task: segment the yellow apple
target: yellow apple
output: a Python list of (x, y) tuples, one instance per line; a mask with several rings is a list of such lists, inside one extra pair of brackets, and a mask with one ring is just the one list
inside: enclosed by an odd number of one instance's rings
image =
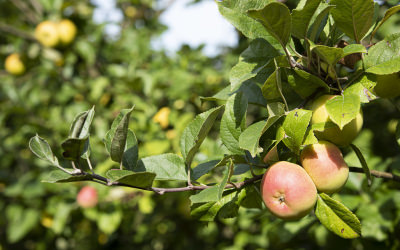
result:
[(77, 31), (77, 29), (74, 23), (71, 21), (67, 19), (64, 19), (57, 24), (59, 40), (64, 45), (70, 44), (74, 39), (76, 35)]
[(361, 108), (356, 117), (356, 118), (347, 124), (341, 129), (335, 124), (330, 120), (327, 110), (325, 105), (327, 101), (335, 97), (335, 95), (323, 95), (314, 101), (311, 108), (313, 112), (311, 123), (313, 124), (330, 122), (330, 124), (325, 127), (323, 131), (314, 131), (315, 136), (321, 140), (326, 140), (331, 142), (339, 146), (347, 146), (356, 138), (362, 127), (363, 122), (363, 118)]
[(317, 144), (307, 145), (302, 151), (300, 158), (301, 164), (313, 181), (318, 191), (330, 194), (334, 193), (340, 190), (347, 180), (349, 175), (349, 169), (343, 158), (343, 156), (339, 148), (327, 141), (319, 141)]
[(399, 72), (387, 75), (378, 75), (377, 78), (377, 83), (375, 87), (374, 86), (374, 91), (377, 96), (384, 98), (393, 98), (399, 96), (400, 96), (400, 72)]
[(35, 32), (35, 37), (43, 46), (48, 47), (54, 47), (58, 45), (59, 41), (59, 37), (58, 32), (57, 23), (50, 21), (47, 20), (42, 22), (36, 27)]
[(5, 68), (8, 73), (15, 75), (20, 75), (24, 73), (25, 72), (25, 68), (24, 64), (21, 59), (19, 54), (15, 53), (13, 53), (8, 56), (5, 61)]

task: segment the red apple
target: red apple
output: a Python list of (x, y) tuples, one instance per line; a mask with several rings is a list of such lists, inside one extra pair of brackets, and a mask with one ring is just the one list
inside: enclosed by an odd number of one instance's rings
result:
[(265, 204), (272, 214), (284, 220), (294, 220), (302, 218), (312, 210), (317, 200), (317, 190), (312, 180), (305, 170), (300, 166), (296, 164), (284, 161), (280, 161), (272, 165), (266, 172), (263, 177), (261, 184), (261, 192), (263, 200)]
[(86, 208), (90, 208), (96, 206), (98, 201), (98, 197), (96, 189), (90, 186), (84, 186), (79, 192), (77, 196), (77, 202), (81, 207)]
[(349, 175), (349, 169), (343, 158), (342, 154), (338, 147), (331, 143), (326, 141), (319, 141), (319, 143), (306, 146), (303, 150), (300, 157), (301, 159), (301, 164), (313, 181), (319, 192), (322, 192), (330, 194), (339, 191), (346, 182)]

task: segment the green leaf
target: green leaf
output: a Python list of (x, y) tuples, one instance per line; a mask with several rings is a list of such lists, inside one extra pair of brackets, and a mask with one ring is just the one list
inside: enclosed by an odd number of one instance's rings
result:
[[(292, 35), (298, 38), (299, 39), (304, 39), (305, 37), (311, 20), (321, 1), (322, 0), (303, 0), (298, 4), (297, 8), (293, 10), (291, 15), (292, 19), (292, 23), (291, 30)], [(301, 3), (306, 3), (302, 6), (301, 7)]]
[(283, 115), (285, 114), (285, 107), (283, 103), (279, 102), (274, 102), (272, 103), (268, 103), (267, 105), (267, 109), (269, 117)]
[(90, 128), (94, 115), (94, 107), (91, 107), (93, 108), (89, 110), (81, 113), (77, 115), (71, 125), (69, 133), (69, 138), (79, 138), (81, 139), (86, 137), (89, 136)]
[(120, 118), (119, 122), (115, 125), (114, 129), (112, 135), (111, 139), (112, 137), (110, 148), (110, 155), (112, 160), (119, 163), (122, 161), (122, 157), (126, 146), (126, 142), (128, 131), (129, 121), (130, 115), (133, 110), (133, 108), (130, 109), (128, 109), (122, 110), (119, 116)]
[[(71, 175), (63, 171), (59, 170), (52, 170), (45, 179), (42, 180), (42, 182), (53, 183), (65, 183), (70, 182), (85, 181), (90, 180), (93, 178), (91, 176), (87, 175)], [(72, 169), (68, 169), (71, 170), (72, 172)]]
[(335, 124), (331, 122), (326, 122), (328, 123), (322, 122), (324, 123), (317, 123), (313, 124), (307, 129), (303, 145), (307, 145), (314, 144), (318, 143), (318, 139), (316, 137), (314, 133), (315, 131), (319, 131), (321, 132), (330, 127), (336, 127), (336, 125)]
[(309, 37), (312, 42), (317, 42), (317, 41), (327, 22), (329, 16), (330, 10), (335, 7), (334, 6), (323, 3), (322, 3), (317, 10), (317, 12), (319, 12), (312, 23), (312, 24), (309, 30)]
[(196, 116), (194, 120), (190, 122), (184, 130), (180, 139), (180, 145), (182, 154), (184, 159), (187, 166), (190, 167), (192, 161), (194, 156), (210, 130), (222, 107), (220, 106), (209, 110), (200, 114)]
[(57, 204), (56, 209), (55, 215), (54, 217), (52, 225), (51, 223), (51, 228), (54, 232), (54, 233), (58, 234), (62, 233), (65, 228), (66, 225), (72, 211), (74, 207), (74, 203), (66, 203), (62, 202)]
[(194, 195), (190, 196), (190, 198), (189, 198), (192, 204), (198, 203), (215, 202), (219, 200), (220, 200), (219, 193), (219, 187), (220, 186), (216, 185), (209, 188), (207, 188), (201, 191)]
[(287, 71), (288, 75), (287, 74), (289, 84), (290, 84), (297, 94), (299, 94), (301, 98), (305, 99), (306, 98), (312, 94), (319, 88), (323, 91), (328, 92), (329, 88), (327, 84), (319, 78), (305, 71), (296, 69), (291, 69)]
[(261, 90), (259, 86), (255, 82), (251, 80), (247, 80), (240, 85), (238, 89), (231, 91), (231, 87), (229, 86), (226, 87), (213, 96), (211, 97), (201, 97), (202, 102), (203, 101), (225, 101), (233, 94), (238, 92), (242, 92), (247, 98), (249, 103), (257, 105), (264, 107), (267, 103), (261, 92)]
[[(194, 168), (193, 168), (191, 176), (192, 180), (196, 180), (200, 178), (202, 176), (206, 174), (213, 169), (217, 167), (225, 165), (227, 162), (232, 156), (228, 155), (226, 155), (223, 159), (219, 160), (213, 160), (201, 163)], [(239, 162), (240, 161), (236, 159), (235, 162)]]
[(88, 151), (89, 143), (89, 139), (88, 135), (84, 138), (70, 138), (64, 141), (61, 145), (63, 149), (63, 157), (66, 159), (73, 161), (77, 160), (82, 156)]
[(133, 170), (137, 165), (139, 155), (138, 150), (138, 144), (137, 139), (133, 131), (129, 129), (128, 130), (124, 152), (122, 158), (122, 164), (125, 168), (129, 170)]
[(367, 103), (377, 98), (376, 97), (372, 92), (371, 92), (375, 86), (376, 84), (376, 79), (373, 79), (373, 75), (367, 74), (368, 75), (364, 75), (353, 83), (352, 85), (345, 90), (343, 94), (346, 95), (353, 94), (359, 96), (361, 104), (362, 103)]
[(372, 25), (374, 14), (374, 0), (332, 0), (329, 3), (336, 6), (331, 12), (337, 26), (341, 30), (348, 36), (352, 39), (359, 43), (368, 32)]
[(400, 145), (400, 122), (398, 122), (396, 129), (396, 139), (398, 144)]
[(267, 41), (263, 39), (256, 39), (250, 43), (249, 47), (241, 53), (238, 63), (231, 69), (229, 77), (231, 84), (231, 90), (237, 89), (240, 85), (242, 83), (256, 76), (258, 73), (263, 72), (263, 76), (267, 76), (272, 73), (273, 69), (268, 70), (266, 75), (263, 71), (268, 65), (272, 58), (280, 55), (280, 53)]
[(279, 90), (280, 88), (281, 87), (277, 84), (279, 83), (277, 79), (278, 76), (279, 78), (278, 70), (277, 68), (270, 76), (269, 76), (263, 85), (261, 89), (263, 95), (266, 100), (275, 100), (281, 98)]
[(269, 117), (267, 121), (262, 121), (255, 123), (251, 125), (240, 135), (239, 140), (239, 147), (245, 150), (248, 150), (253, 157), (254, 157), (261, 152), (262, 152), (262, 148), (259, 147), (259, 141), (261, 137), (264, 133), (266, 131), (278, 120), (282, 117), (281, 115), (279, 116), (275, 116)]
[(351, 147), (356, 154), (356, 155), (360, 162), (362, 166), (364, 172), (367, 178), (368, 184), (368, 186), (371, 186), (372, 182), (372, 178), (367, 162), (364, 157), (362, 153), (359, 148), (355, 145), (354, 144), (350, 144)]
[(312, 111), (300, 109), (297, 109), (290, 112), (285, 118), (283, 124), (283, 128), (285, 132), (285, 137), (283, 140), (284, 144), (292, 151), (297, 154), (298, 154), (307, 130), (307, 128), (312, 116)]
[(377, 31), (389, 18), (395, 14), (400, 11), (400, 5), (398, 5), (390, 8), (386, 11), (384, 16), (382, 20), (380, 21), (371, 34), (371, 36), (370, 40), (372, 40), (374, 36)]
[(38, 157), (41, 159), (46, 161), (54, 165), (58, 165), (58, 161), (57, 157), (54, 156), (52, 151), (47, 141), (37, 135), (36, 136), (31, 138), (29, 142), (29, 147), (32, 152)]
[(137, 173), (130, 171), (126, 170), (112, 169), (106, 173), (107, 178), (109, 178), (112, 182), (116, 182), (142, 188), (148, 188), (152, 186), (153, 182), (156, 177), (156, 173), (145, 172), (141, 172)]
[(242, 200), (240, 205), (246, 208), (251, 208), (262, 209), (263, 207), (263, 201), (261, 197), (260, 192), (256, 186), (257, 185), (248, 185), (244, 188), (245, 196), (243, 200)]
[(254, 1), (232, 0), (226, 0), (222, 1), (217, 1), (219, 12), (234, 26), (247, 37), (251, 39), (262, 38), (266, 40), (274, 47), (278, 50), (282, 50), (281, 46), (275, 38), (266, 31), (262, 24), (247, 15), (246, 11), (253, 9), (261, 9), (265, 7), (270, 1), (258, 0)]
[(242, 154), (243, 150), (240, 149), (239, 144), (239, 139), (240, 135), (245, 128), (246, 124), (246, 115), (248, 102), (246, 97), (240, 92), (233, 95), (228, 99), (226, 104), (224, 113), (221, 120), (220, 133), (221, 139), (223, 143), (231, 153), (236, 154)]
[(330, 118), (334, 123), (338, 125), (341, 130), (345, 125), (349, 123), (354, 119), (355, 119), (360, 110), (360, 100), (359, 96), (352, 94), (348, 94), (344, 95), (340, 95), (333, 98), (327, 101), (325, 105)]
[(344, 56), (347, 56), (351, 54), (358, 53), (367, 53), (367, 51), (365, 47), (363, 45), (359, 44), (351, 44), (347, 46), (346, 46), (343, 48)]
[(400, 58), (399, 54), (400, 46), (400, 33), (395, 33), (397, 34), (392, 34), (387, 37), (373, 46), (368, 50), (368, 54), (365, 58), (364, 63), (366, 72), (375, 74), (379, 75), (390, 74), (395, 73), (400, 71)]
[(96, 219), (97, 219), (97, 224), (100, 230), (105, 233), (110, 235), (111, 234), (116, 231), (121, 223), (123, 215), (122, 216), (122, 211), (118, 210), (113, 210), (115, 211), (103, 212), (99, 213)]
[(323, 193), (318, 195), (317, 206), (315, 212), (316, 216), (325, 227), (334, 233), (343, 238), (351, 239), (353, 238), (357, 238), (361, 236), (361, 226), (360, 222), (356, 216), (347, 208), (339, 202), (331, 198), (327, 195)]
[[(231, 167), (229, 165), (225, 170), (223, 175), (223, 179), (221, 181), (217, 186), (218, 186), (218, 200), (222, 199), (222, 196), (224, 192), (225, 188), (226, 185), (231, 176), (232, 176), (233, 172), (233, 167)], [(232, 161), (229, 163), (227, 164), (232, 164), (232, 166), (233, 166), (233, 162)]]
[(333, 66), (342, 58), (344, 57), (344, 52), (342, 48), (338, 48), (321, 45), (314, 45), (308, 40), (309, 41), (311, 46), (310, 47), (312, 52), (314, 52), (324, 61), (330, 65)]
[(134, 169), (135, 172), (150, 172), (156, 174), (156, 180), (170, 180), (183, 181), (187, 181), (187, 173), (186, 173), (184, 160), (176, 154), (168, 153), (166, 154), (158, 155), (142, 158)]
[(32, 208), (25, 209), (21, 206), (12, 204), (7, 207), (5, 213), (7, 220), (7, 226), (5, 231), (7, 238), (8, 243), (12, 244), (17, 242), (23, 238), (27, 234), (38, 225), (40, 218), (40, 213), (36, 210)]
[(291, 25), (291, 19), (290, 12), (286, 5), (278, 2), (273, 2), (266, 5), (263, 9), (257, 10), (252, 10), (248, 11), (248, 15), (253, 18), (261, 22), (262, 24), (273, 37), (280, 42), (283, 47), (288, 43), (290, 37)]

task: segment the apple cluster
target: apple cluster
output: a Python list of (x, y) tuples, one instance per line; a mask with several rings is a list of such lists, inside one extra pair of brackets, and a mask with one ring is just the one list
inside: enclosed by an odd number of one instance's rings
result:
[[(40, 23), (36, 28), (34, 34), (37, 41), (42, 45), (46, 47), (50, 47), (65, 46), (69, 44), (74, 40), (77, 33), (77, 29), (75, 25), (70, 19), (64, 19), (58, 22), (47, 20)], [(5, 68), (7, 72), (13, 75), (21, 75), (25, 72), (26, 68), (23, 59), (21, 55), (17, 53), (12, 53), (6, 58), (5, 63)]]
[(315, 144), (306, 145), (301, 152), (300, 157), (300, 165), (285, 161), (280, 161), (270, 166), (264, 175), (261, 184), (261, 192), (264, 203), (271, 213), (280, 218), (286, 220), (296, 220), (301, 218), (308, 214), (315, 206), (318, 192), (332, 194), (339, 191), (345, 184), (349, 175), (349, 169), (338, 146), (347, 146), (353, 141), (360, 131), (363, 123), (363, 119), (361, 110), (353, 120), (341, 129), (330, 121), (325, 105), (327, 101), (336, 96), (330, 95), (325, 95), (316, 99), (312, 105), (313, 114), (311, 124), (322, 123), (330, 124), (322, 130), (314, 132), (319, 141)]

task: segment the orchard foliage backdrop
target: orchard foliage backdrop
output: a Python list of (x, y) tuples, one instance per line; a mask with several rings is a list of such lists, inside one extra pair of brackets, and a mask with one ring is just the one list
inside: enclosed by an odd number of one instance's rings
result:
[[(201, 52), (201, 48), (184, 47), (173, 57), (151, 46), (151, 41), (166, 29), (158, 19), (163, 10), (155, 8), (156, 1), (117, 1), (117, 7), (123, 14), (123, 20), (117, 24), (121, 29), (120, 36), (110, 37), (104, 31), (104, 25), (94, 23), (92, 18), (94, 6), (86, 1), (39, 0), (21, 1), (0, 1), (0, 51), (3, 63), (8, 55), (17, 53), (25, 69), (14, 75), (2, 70), (0, 83), (1, 193), (0, 239), (2, 248), (27, 248), (86, 249), (104, 247), (122, 248), (133, 246), (148, 249), (215, 248), (219, 249), (346, 248), (369, 249), (399, 247), (400, 198), (399, 187), (400, 158), (399, 153), (399, 96), (400, 42), (396, 28), (399, 18), (397, 1), (387, 1), (381, 6), (371, 0), (333, 1), (310, 0), (296, 1), (227, 0), (216, 2), (220, 13), (238, 29), (241, 41), (238, 48), (227, 49), (219, 57), (207, 58)], [(262, 174), (277, 160), (299, 163), (299, 155), (304, 146), (315, 143), (321, 138), (331, 141), (345, 137), (345, 141), (337, 141), (351, 172), (344, 187), (334, 195), (319, 194), (315, 211), (297, 221), (284, 221), (276, 218), (266, 208), (259, 193)], [(69, 18), (77, 27), (77, 35), (70, 44), (46, 47), (32, 35), (38, 24), (44, 21), (57, 22)], [(323, 130), (346, 126), (355, 121), (361, 107), (364, 118), (363, 127), (355, 141), (350, 141), (359, 131), (333, 138), (325, 135)], [(326, 123), (313, 122), (312, 102), (324, 94), (338, 95), (325, 104), (330, 120)], [(77, 192), (85, 185), (94, 186), (99, 194), (98, 205), (88, 208), (79, 207), (76, 201)], [(381, 75), (392, 75), (387, 86), (379, 87)], [(69, 184), (51, 184), (55, 182), (73, 182)]]

